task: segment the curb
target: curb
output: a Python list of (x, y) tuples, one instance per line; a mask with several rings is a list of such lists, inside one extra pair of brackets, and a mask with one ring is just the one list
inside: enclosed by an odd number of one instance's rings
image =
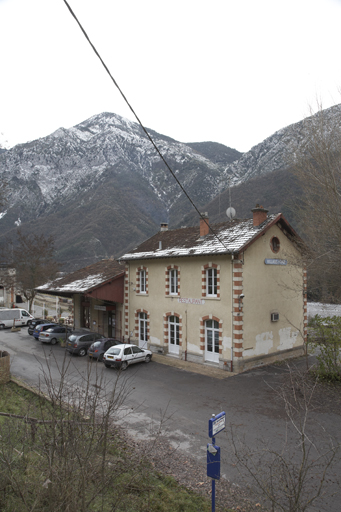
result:
[(152, 361), (161, 364), (178, 368), (178, 369), (211, 377), (223, 380), (224, 379), (237, 375), (237, 373), (229, 372), (220, 369), (212, 366), (208, 364), (202, 364), (186, 361), (181, 360), (170, 356), (157, 354), (153, 353), (152, 357)]

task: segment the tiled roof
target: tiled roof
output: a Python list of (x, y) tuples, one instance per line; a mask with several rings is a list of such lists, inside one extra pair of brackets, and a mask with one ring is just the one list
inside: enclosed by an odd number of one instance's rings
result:
[(125, 260), (144, 259), (186, 256), (194, 256), (206, 254), (220, 254), (237, 253), (243, 250), (272, 225), (280, 221), (291, 234), (295, 234), (290, 226), (281, 214), (271, 215), (259, 226), (253, 226), (253, 219), (237, 220), (216, 224), (210, 226), (216, 235), (211, 232), (203, 238), (200, 237), (200, 230), (199, 226), (158, 232), (157, 234), (147, 240), (130, 252), (123, 255), (119, 260)]
[(38, 290), (42, 292), (46, 291), (58, 293), (84, 293), (97, 287), (105, 283), (110, 280), (115, 278), (124, 273), (124, 265), (115, 260), (107, 259), (109, 260), (103, 260), (56, 279), (52, 282), (47, 283), (37, 288)]

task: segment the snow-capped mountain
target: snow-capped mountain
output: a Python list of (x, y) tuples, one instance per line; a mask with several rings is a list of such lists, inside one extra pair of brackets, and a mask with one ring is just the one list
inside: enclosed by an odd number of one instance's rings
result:
[(289, 168), (289, 166), (296, 148), (305, 140), (313, 134), (317, 124), (323, 122), (325, 130), (330, 131), (335, 126), (341, 126), (341, 104), (339, 104), (319, 112), (299, 122), (279, 130), (244, 154), (236, 161), (227, 166), (225, 173), (231, 177), (231, 185), (238, 185), (256, 177), (260, 177), (272, 172)]
[[(117, 257), (156, 232), (162, 222), (168, 222), (171, 227), (196, 223), (198, 215), (138, 124), (111, 113), (101, 113), (70, 129), (61, 128), (49, 136), (15, 147), (0, 154), (0, 178), (8, 183), (8, 203), (5, 211), (0, 212), (0, 237), (10, 233), (20, 224), (22, 231), (50, 233), (55, 238), (58, 259), (67, 263), (67, 268), (76, 268), (110, 256)], [(282, 211), (288, 186), (295, 187), (286, 173), (295, 147), (311, 133), (311, 125), (320, 118), (314, 116), (280, 130), (244, 154), (220, 144), (212, 142), (184, 144), (149, 129), (149, 133), (170, 167), (197, 207), (203, 211), (208, 211), (212, 221), (222, 220), (222, 215), (228, 206), (229, 194), (227, 188), (230, 182), (237, 215), (244, 218), (257, 201), (270, 208), (271, 213)], [(341, 124), (341, 104), (323, 111), (323, 119), (327, 131), (334, 123)]]
[[(296, 151), (299, 146), (306, 143), (313, 137), (318, 136), (322, 133), (328, 134), (329, 143), (335, 137), (335, 149), (338, 150), (341, 121), (341, 104), (321, 111), (299, 122), (279, 130), (226, 167), (224, 173), (225, 181), (230, 178), (231, 189), (227, 189), (202, 208), (209, 213), (210, 222), (220, 222), (226, 220), (225, 212), (230, 203), (236, 209), (238, 219), (250, 217), (250, 210), (258, 203), (269, 209), (270, 214), (282, 212), (295, 228), (301, 231), (300, 220), (297, 214), (295, 204), (300, 201), (301, 188), (295, 176), (289, 172)], [(190, 212), (183, 219), (183, 225), (194, 225), (197, 221), (197, 214)]]
[[(0, 155), (0, 175), (9, 185), (8, 206), (0, 221), (0, 228), (3, 233), (12, 229), (20, 217), (22, 228), (41, 230), (55, 235), (60, 258), (66, 260), (88, 254), (93, 259), (120, 254), (129, 244), (138, 242), (155, 232), (161, 222), (177, 223), (192, 207), (140, 126), (115, 114), (105, 113), (95, 116), (70, 129), (60, 128), (49, 136), (24, 144), (20, 144)], [(219, 144), (209, 143), (208, 154), (214, 154), (215, 158), (206, 157), (203, 144), (186, 145), (152, 131), (148, 130), (163, 156), (184, 188), (189, 191), (192, 199), (199, 206), (205, 204), (215, 196), (222, 187), (221, 178), (223, 170), (230, 162), (239, 157), (240, 153)]]

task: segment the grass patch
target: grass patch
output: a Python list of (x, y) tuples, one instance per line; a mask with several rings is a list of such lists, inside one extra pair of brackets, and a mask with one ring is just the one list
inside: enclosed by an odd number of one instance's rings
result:
[[(102, 512), (116, 511), (121, 512), (207, 512), (211, 510), (211, 501), (178, 485), (174, 478), (157, 473), (148, 461), (148, 453), (142, 454), (126, 447), (110, 420), (110, 414), (99, 415), (94, 396), (86, 394), (67, 404), (56, 398), (47, 400), (12, 382), (0, 386), (0, 412), (23, 416), (19, 418), (0, 416), (0, 511), (7, 512), (33, 511)], [(88, 403), (86, 421), (81, 411), (85, 408), (84, 403)]]

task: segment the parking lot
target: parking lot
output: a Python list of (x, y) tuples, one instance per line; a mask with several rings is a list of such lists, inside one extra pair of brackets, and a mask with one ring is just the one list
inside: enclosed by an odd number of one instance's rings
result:
[[(105, 368), (102, 363), (90, 363), (87, 357), (70, 356), (59, 344), (52, 346), (42, 344), (29, 335), (24, 327), (20, 332), (0, 331), (0, 349), (11, 353), (11, 373), (32, 386), (44, 388), (47, 374), (56, 386), (63, 377), (67, 387), (83, 386), (90, 379), (93, 386), (100, 385), (104, 393), (115, 389), (123, 389), (126, 396), (118, 415), (119, 422), (133, 438), (144, 440), (151, 439), (162, 418), (162, 430), (165, 441), (182, 453), (194, 458), (205, 467), (208, 436), (208, 421), (213, 413), (226, 412), (228, 428), (215, 439), (221, 448), (223, 477), (243, 487), (248, 480), (239, 475), (233, 457), (229, 434), (230, 426), (243, 437), (248, 446), (255, 448), (262, 446), (262, 442), (269, 443), (278, 450), (282, 449), (288, 434), (284, 404), (279, 400), (275, 391), (287, 380), (288, 370), (285, 364), (266, 366), (234, 376), (228, 376), (222, 371), (215, 374), (210, 368), (201, 367), (201, 374), (190, 364), (188, 372), (185, 363), (176, 365), (176, 360), (159, 355), (149, 364), (141, 363), (130, 367), (122, 373), (117, 384), (118, 370)], [(341, 425), (340, 404), (325, 399), (325, 403), (311, 412), (311, 434), (318, 438), (321, 429), (340, 442)], [(325, 498), (323, 503), (311, 510), (321, 510), (339, 511), (339, 497)], [(330, 477), (333, 491), (339, 491), (341, 466), (339, 460)], [(305, 366), (305, 359), (296, 361), (298, 366)]]

